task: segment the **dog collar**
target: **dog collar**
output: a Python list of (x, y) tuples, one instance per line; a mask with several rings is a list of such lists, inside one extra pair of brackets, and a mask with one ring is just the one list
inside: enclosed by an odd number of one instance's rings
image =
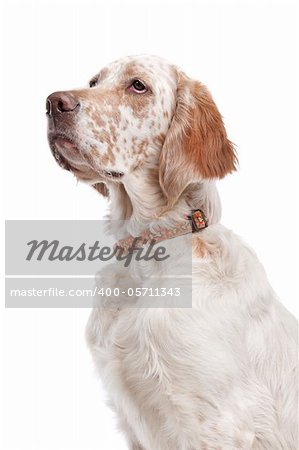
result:
[(186, 220), (184, 222), (180, 222), (175, 226), (171, 228), (162, 228), (157, 232), (152, 232), (149, 230), (145, 230), (137, 237), (131, 236), (131, 235), (118, 241), (114, 247), (126, 253), (129, 253), (133, 251), (141, 248), (148, 243), (154, 244), (165, 240), (170, 239), (187, 234), (191, 233), (195, 233), (208, 227), (208, 220), (204, 212), (200, 209), (194, 209), (190, 214), (186, 216)]

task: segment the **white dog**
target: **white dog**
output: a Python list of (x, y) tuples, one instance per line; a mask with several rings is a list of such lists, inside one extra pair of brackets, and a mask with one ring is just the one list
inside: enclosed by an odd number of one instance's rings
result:
[[(192, 240), (192, 308), (175, 308), (171, 299), (158, 309), (155, 298), (150, 305), (137, 295), (127, 304), (107, 297), (104, 308), (93, 309), (87, 328), (88, 343), (131, 450), (269, 449), (297, 450), (297, 329), (295, 320), (278, 301), (255, 254), (240, 238), (219, 224), (221, 208), (214, 181), (235, 170), (236, 158), (232, 144), (227, 138), (222, 119), (207, 89), (200, 83), (189, 78), (176, 67), (154, 56), (126, 57), (108, 66), (92, 79), (87, 89), (53, 93), (47, 100), (50, 146), (59, 164), (93, 186), (110, 200), (111, 229), (124, 246), (131, 242), (131, 235), (158, 239), (174, 257), (174, 264), (152, 260), (149, 265), (138, 266), (135, 261), (125, 270), (116, 265), (100, 279), (109, 287), (149, 286), (148, 274), (170, 275), (185, 262)], [(190, 217), (193, 221), (193, 230), (191, 234)]]

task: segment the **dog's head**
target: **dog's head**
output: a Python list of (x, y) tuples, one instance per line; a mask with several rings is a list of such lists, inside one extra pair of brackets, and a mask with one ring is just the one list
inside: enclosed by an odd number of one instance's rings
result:
[(227, 138), (221, 116), (207, 89), (199, 82), (190, 79), (176, 67), (159, 58), (151, 56), (137, 56), (124, 58), (109, 65), (92, 78), (88, 88), (54, 93), (47, 98), (48, 136), (51, 149), (58, 163), (75, 174), (77, 178), (98, 186), (103, 194), (107, 194), (106, 186), (112, 182), (120, 183), (133, 172), (140, 171), (146, 163), (157, 169), (161, 188), (169, 203), (174, 203), (188, 185), (206, 179), (221, 178), (235, 169), (236, 158), (232, 144)]

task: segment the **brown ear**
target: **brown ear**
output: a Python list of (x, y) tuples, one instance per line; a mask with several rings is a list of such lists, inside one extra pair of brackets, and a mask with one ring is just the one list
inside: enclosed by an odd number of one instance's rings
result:
[(203, 179), (221, 178), (236, 169), (237, 158), (232, 143), (228, 140), (221, 116), (208, 90), (200, 83), (190, 79), (182, 72), (178, 76), (177, 99), (176, 110), (170, 127), (167, 133), (161, 153), (159, 165), (159, 176), (160, 184), (170, 204), (174, 204), (186, 187), (191, 183), (197, 182)]
[(94, 188), (102, 195), (105, 197), (109, 197), (109, 191), (105, 183), (100, 183), (102, 182), (92, 185), (93, 189)]

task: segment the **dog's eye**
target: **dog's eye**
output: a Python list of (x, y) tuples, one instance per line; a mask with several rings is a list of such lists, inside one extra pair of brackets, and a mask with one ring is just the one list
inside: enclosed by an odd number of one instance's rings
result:
[(140, 94), (147, 92), (148, 89), (147, 88), (143, 82), (138, 79), (135, 79), (132, 83), (129, 88), (129, 90), (137, 93)]
[(92, 88), (96, 86), (97, 85), (97, 81), (99, 80), (96, 79), (92, 79), (89, 83), (89, 87)]

